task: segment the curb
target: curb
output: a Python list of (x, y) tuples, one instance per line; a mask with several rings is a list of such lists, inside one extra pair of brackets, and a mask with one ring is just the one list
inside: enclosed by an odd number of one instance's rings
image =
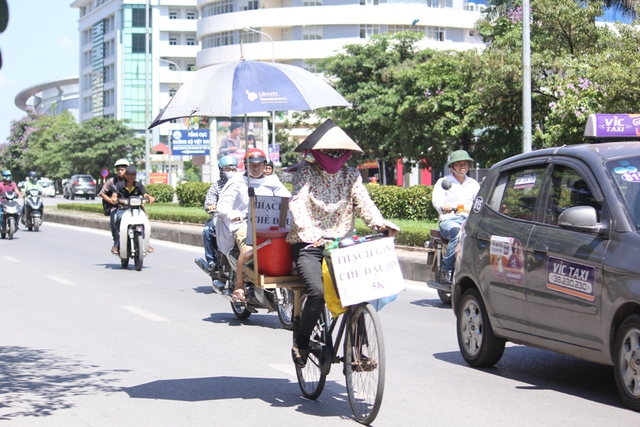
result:
[[(194, 246), (202, 247), (202, 226), (189, 224), (175, 223), (153, 220), (152, 222), (151, 238)], [(87, 212), (48, 209), (45, 213), (44, 220), (50, 222), (74, 226), (110, 231), (110, 221), (108, 216)], [(397, 247), (396, 252), (404, 278), (413, 281), (426, 282), (433, 274), (428, 267), (426, 261), (427, 255), (426, 250), (419, 248), (411, 248)]]

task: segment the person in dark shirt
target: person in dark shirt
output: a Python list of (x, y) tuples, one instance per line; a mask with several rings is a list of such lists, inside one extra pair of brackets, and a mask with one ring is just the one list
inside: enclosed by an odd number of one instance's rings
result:
[[(127, 166), (126, 171), (125, 180), (121, 180), (115, 184), (113, 193), (111, 197), (111, 203), (118, 206), (115, 219), (115, 230), (116, 234), (115, 239), (115, 244), (112, 249), (112, 253), (117, 254), (119, 253), (120, 225), (124, 210), (122, 206), (118, 203), (118, 199), (128, 199), (133, 196), (138, 196), (148, 198), (150, 203), (154, 202), (155, 198), (148, 194), (143, 184), (136, 180), (137, 171), (135, 166)], [(149, 246), (148, 252), (153, 253), (153, 248)]]

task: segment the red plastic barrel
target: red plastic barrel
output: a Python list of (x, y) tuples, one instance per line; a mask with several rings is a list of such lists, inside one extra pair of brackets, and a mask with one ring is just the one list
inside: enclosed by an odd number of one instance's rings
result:
[(258, 245), (264, 242), (268, 239), (271, 239), (271, 243), (258, 250), (258, 269), (259, 273), (269, 276), (287, 276), (291, 274), (292, 264), (292, 254), (290, 244), (284, 241), (290, 229), (274, 227), (267, 229), (256, 229), (256, 236)]

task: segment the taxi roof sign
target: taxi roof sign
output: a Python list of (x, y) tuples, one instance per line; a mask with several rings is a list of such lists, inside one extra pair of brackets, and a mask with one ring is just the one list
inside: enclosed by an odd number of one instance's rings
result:
[(635, 140), (640, 139), (640, 114), (590, 114), (585, 128), (584, 137), (588, 139), (601, 140), (620, 140), (618, 139)]

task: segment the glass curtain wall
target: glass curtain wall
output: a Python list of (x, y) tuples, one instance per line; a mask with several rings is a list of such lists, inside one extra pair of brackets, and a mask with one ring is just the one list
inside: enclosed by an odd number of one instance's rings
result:
[[(123, 118), (131, 120), (130, 125), (134, 130), (145, 130), (145, 114), (147, 106), (146, 94), (147, 75), (146, 71), (147, 63), (146, 57), (145, 36), (146, 27), (145, 16), (145, 5), (125, 4), (123, 8), (123, 45), (124, 51), (123, 66), (124, 70), (123, 89)], [(151, 91), (149, 91), (149, 105), (151, 105)], [(151, 32), (151, 14), (148, 21)], [(152, 55), (151, 44), (149, 50), (149, 55)], [(149, 79), (151, 79), (151, 70), (149, 70)]]

